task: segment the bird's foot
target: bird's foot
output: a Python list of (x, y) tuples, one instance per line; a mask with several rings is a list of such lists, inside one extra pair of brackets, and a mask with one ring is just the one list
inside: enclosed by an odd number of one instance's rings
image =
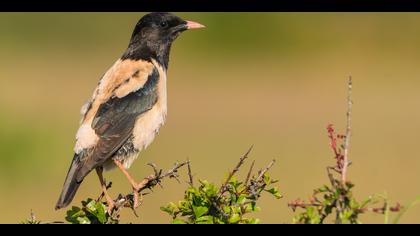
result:
[(115, 204), (113, 200), (106, 190), (105, 188), (105, 192), (104, 190), (103, 194), (106, 200), (107, 206), (108, 206), (107, 209), (108, 214), (111, 215), (113, 210), (115, 206)]
[(114, 208), (115, 206), (115, 204), (113, 200), (112, 199), (108, 200), (107, 198), (107, 202), (108, 208), (107, 207), (107, 212), (111, 217)]
[(113, 200), (109, 195), (107, 192), (104, 192), (103, 194), (105, 197), (107, 205), (107, 211), (109, 215), (111, 215), (113, 210), (115, 206), (115, 204)]
[(143, 180), (142, 182), (138, 183), (134, 183), (132, 184), (133, 192), (133, 197), (134, 203), (133, 207), (136, 208), (143, 203), (143, 194), (140, 193), (140, 191), (144, 189), (147, 184), (153, 179), (156, 178), (152, 175)]
[(138, 192), (141, 190), (138, 186), (133, 187), (133, 202), (134, 200), (133, 208), (137, 208), (138, 206), (142, 204), (143, 200), (143, 197), (141, 193)]

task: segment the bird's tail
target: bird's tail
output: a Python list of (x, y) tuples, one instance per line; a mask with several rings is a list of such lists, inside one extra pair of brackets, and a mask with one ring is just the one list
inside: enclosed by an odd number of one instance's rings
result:
[(61, 194), (55, 207), (56, 210), (63, 208), (69, 205), (70, 203), (73, 199), (82, 181), (78, 181), (76, 177), (77, 177), (77, 173), (79, 172), (81, 163), (79, 162), (79, 158), (77, 154), (75, 154), (74, 158), (68, 171), (67, 176), (65, 180)]

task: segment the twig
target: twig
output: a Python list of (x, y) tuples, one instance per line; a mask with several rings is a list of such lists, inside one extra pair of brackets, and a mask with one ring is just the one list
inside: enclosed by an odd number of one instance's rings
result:
[(228, 214), (224, 212), (224, 210), (219, 207), (217, 203), (217, 199), (211, 199), (210, 201), (212, 205), (213, 208), (225, 219), (226, 219), (230, 216)]
[[(385, 214), (387, 207), (387, 202), (386, 204), (385, 202), (383, 207), (379, 207), (375, 208), (374, 207), (370, 207), (359, 209), (359, 213), (372, 212), (380, 214)], [(399, 212), (404, 207), (398, 203), (396, 203), (396, 205), (392, 207), (389, 207), (389, 211), (392, 212)]]
[(153, 164), (150, 165), (154, 167), (155, 174), (148, 177), (143, 180), (139, 185), (139, 193), (146, 188), (149, 189), (160, 183), (162, 179), (166, 177), (173, 178), (174, 178), (179, 182), (177, 171), (178, 169), (182, 167), (188, 163), (188, 161), (184, 161), (186, 162), (179, 163), (175, 163), (175, 165), (169, 170), (165, 173), (161, 173), (163, 172), (162, 170), (158, 171), (157, 172), (155, 165)]
[(335, 190), (336, 189), (338, 188), (337, 184), (337, 180), (335, 179), (333, 175), (330, 171), (331, 170), (335, 171), (339, 173), (340, 172), (336, 171), (338, 170), (332, 167), (328, 167), (326, 168), (327, 170), (327, 174), (331, 184)]
[(348, 95), (347, 100), (348, 104), (347, 111), (347, 122), (345, 139), (344, 148), (344, 160), (341, 179), (343, 184), (345, 184), (347, 180), (347, 172), (349, 160), (348, 157), (350, 143), (351, 131), (351, 125), (352, 105), (352, 78), (350, 75), (348, 83)]
[(303, 201), (299, 199), (296, 200), (289, 203), (288, 204), (289, 207), (292, 208), (292, 211), (296, 211), (297, 208), (301, 208), (306, 209), (308, 207), (316, 206), (317, 207), (322, 205), (318, 203), (306, 203)]
[(251, 151), (253, 147), (253, 144), (248, 150), (240, 159), (238, 163), (234, 169), (230, 172), (228, 177), (224, 183), (221, 187), (219, 191), (219, 196), (223, 194), (226, 190), (226, 187), (231, 179), (239, 170), (239, 169), (243, 164), (245, 160), (246, 159), (247, 159), (249, 154)]
[[(184, 162), (180, 163), (177, 162), (172, 168), (165, 172), (162, 171), (162, 169), (158, 170), (155, 164), (151, 163), (147, 164), (153, 168), (154, 174), (151, 175), (145, 178), (139, 183), (138, 187), (139, 187), (137, 192), (140, 196), (140, 201), (142, 201), (142, 196), (148, 193), (141, 193), (146, 189), (151, 189), (157, 185), (160, 185), (162, 188), (161, 182), (165, 177), (174, 178), (179, 182), (177, 173), (178, 169), (188, 164), (189, 160)], [(134, 193), (129, 194), (125, 195), (120, 194), (114, 201), (115, 205), (111, 213), (111, 218), (118, 218), (119, 211), (123, 207), (131, 208), (137, 217), (134, 206)]]
[(245, 187), (247, 185), (249, 180), (252, 173), (253, 168), (255, 163), (255, 160), (254, 160), (251, 165), (245, 181), (244, 183)]
[(256, 181), (258, 181), (263, 178), (264, 174), (274, 165), (275, 161), (274, 158), (264, 169), (259, 171), (259, 173), (258, 171), (259, 175), (256, 179)]
[(188, 158), (187, 160), (188, 174), (189, 180), (189, 184), (192, 188), (194, 186), (192, 173), (191, 168), (190, 160)]
[[(247, 186), (245, 190), (244, 188), (244, 191), (248, 191), (254, 198), (254, 201), (258, 199), (259, 197), (259, 192), (255, 191), (258, 189), (262, 189), (261, 188), (261, 187), (266, 185), (263, 180), (264, 174), (274, 165), (275, 161), (274, 159), (263, 169), (258, 171), (258, 175), (254, 180), (254, 176), (251, 180), (249, 185), (245, 185)], [(263, 190), (259, 191), (261, 192)]]

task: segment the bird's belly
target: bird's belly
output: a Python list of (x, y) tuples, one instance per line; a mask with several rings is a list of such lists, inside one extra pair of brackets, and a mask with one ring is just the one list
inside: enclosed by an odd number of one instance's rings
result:
[[(127, 170), (137, 158), (140, 151), (148, 147), (154, 139), (157, 134), (158, 134), (160, 127), (164, 124), (166, 116), (166, 106), (161, 106), (163, 104), (159, 103), (150, 110), (139, 117), (136, 122), (131, 137), (124, 144), (116, 153), (112, 159), (115, 159), (120, 161)], [(112, 160), (106, 162), (103, 166), (105, 171), (112, 170), (115, 166)]]
[(136, 122), (133, 131), (133, 144), (135, 148), (141, 151), (149, 146), (152, 141), (153, 141), (161, 126), (164, 124), (166, 116), (166, 105), (163, 106), (162, 101), (156, 104), (153, 108), (139, 117)]

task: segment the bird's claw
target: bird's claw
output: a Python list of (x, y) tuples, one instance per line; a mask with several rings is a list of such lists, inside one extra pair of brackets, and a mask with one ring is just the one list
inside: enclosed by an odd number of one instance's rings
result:
[[(133, 185), (133, 202), (134, 200), (133, 208), (137, 208), (140, 204), (139, 203), (139, 193), (140, 189), (136, 186), (135, 188)], [(141, 203), (143, 199), (142, 198), (141, 196), (140, 198), (140, 203)]]
[(110, 215), (111, 215), (113, 210), (115, 206), (115, 204), (113, 200), (107, 200), (107, 205), (108, 205), (107, 209), (107, 213)]

